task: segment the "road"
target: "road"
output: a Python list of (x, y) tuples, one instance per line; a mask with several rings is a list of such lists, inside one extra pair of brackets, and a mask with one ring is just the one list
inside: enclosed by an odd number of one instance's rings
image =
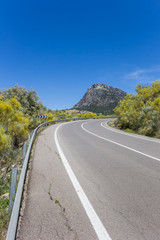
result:
[(32, 169), (30, 175), (26, 201), (21, 220), (20, 228), (17, 239), (85, 239), (90, 240), (94, 239), (131, 240), (156, 240), (160, 239), (160, 140), (153, 139), (125, 133), (108, 127), (105, 120), (90, 120), (67, 123), (49, 127), (41, 133), (37, 141), (32, 164)]

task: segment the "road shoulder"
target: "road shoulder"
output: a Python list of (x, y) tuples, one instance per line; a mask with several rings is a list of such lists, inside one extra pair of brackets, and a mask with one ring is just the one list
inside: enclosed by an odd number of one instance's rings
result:
[(23, 203), (25, 207), (21, 212), (20, 223), (17, 238), (17, 240), (44, 239), (48, 240), (52, 239), (64, 239), (68, 240), (77, 239), (97, 239), (96, 235), (80, 202), (67, 174), (56, 148), (54, 140), (54, 133), (56, 126), (51, 126), (44, 130), (39, 136), (34, 149), (32, 165), (26, 195), (26, 199)]

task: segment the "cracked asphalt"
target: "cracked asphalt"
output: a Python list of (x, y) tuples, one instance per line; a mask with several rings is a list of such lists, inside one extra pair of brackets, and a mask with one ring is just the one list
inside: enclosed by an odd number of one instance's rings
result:
[[(93, 207), (110, 236), (112, 240), (156, 240), (160, 239), (160, 162), (160, 140), (156, 140), (137, 136), (132, 137), (130, 134), (122, 134), (117, 131), (113, 131), (104, 125), (106, 129), (101, 125), (102, 120), (89, 120), (82, 122), (82, 121), (65, 124), (60, 127), (58, 131), (58, 140), (65, 155), (73, 171), (87, 196)], [(76, 239), (85, 240), (96, 240), (98, 239), (74, 189), (64, 167), (55, 145), (54, 134), (57, 125), (46, 128), (39, 136), (35, 147), (27, 191), (25, 200), (22, 208), (17, 240), (62, 240), (72, 240)], [(83, 122), (84, 129), (81, 127)]]
[(48, 128), (39, 134), (34, 150), (33, 159), (31, 163), (31, 170), (29, 176), (29, 181), (26, 194), (26, 198), (21, 209), (20, 218), (17, 236), (16, 240), (80, 240), (89, 239), (97, 240), (96, 235), (80, 202), (67, 174), (56, 148), (54, 140), (54, 132), (57, 125)]

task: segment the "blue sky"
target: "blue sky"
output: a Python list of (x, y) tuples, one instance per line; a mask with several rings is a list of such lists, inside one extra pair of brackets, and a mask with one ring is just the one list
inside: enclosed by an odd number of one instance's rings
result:
[(39, 0), (15, 1), (7, 0), (9, 1), (0, 1), (0, 89), (8, 88), (17, 84), (28, 89), (33, 88), (37, 93), (44, 105), (53, 109), (60, 109), (71, 108), (79, 101), (90, 86), (95, 83), (104, 83), (121, 89), (129, 93), (134, 93), (137, 83), (148, 84), (158, 79), (160, 81), (160, 0), (115, 0), (111, 1), (105, 0), (83, 0), (79, 1), (67, 0), (49, 0), (43, 1)]

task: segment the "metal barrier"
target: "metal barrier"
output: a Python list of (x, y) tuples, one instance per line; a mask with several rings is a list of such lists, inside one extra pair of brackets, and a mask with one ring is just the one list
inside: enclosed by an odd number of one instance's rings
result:
[(8, 229), (6, 240), (15, 240), (16, 236), (17, 229), (19, 216), (20, 209), (22, 196), (23, 192), (23, 188), (25, 180), (27, 169), (29, 159), (31, 151), (32, 146), (36, 137), (36, 135), (41, 128), (47, 126), (51, 124), (56, 124), (54, 123), (62, 122), (78, 120), (97, 119), (104, 119), (109, 117), (95, 117), (93, 118), (81, 118), (63, 119), (54, 121), (50, 121), (43, 123), (36, 128), (33, 132), (27, 151), (26, 155), (24, 159), (23, 165), (21, 171), (20, 177), (16, 194), (13, 207), (11, 216)]

